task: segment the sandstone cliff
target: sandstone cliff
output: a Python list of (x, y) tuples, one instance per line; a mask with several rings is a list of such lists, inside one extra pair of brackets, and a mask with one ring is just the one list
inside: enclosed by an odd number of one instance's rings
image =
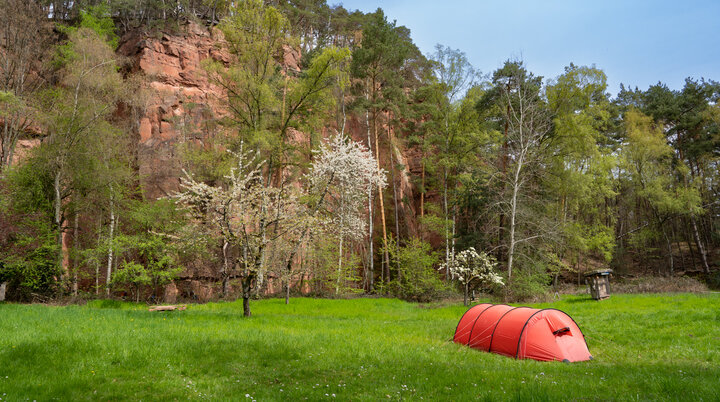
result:
[[(223, 90), (207, 80), (201, 65), (202, 61), (209, 58), (225, 63), (231, 60), (220, 31), (191, 23), (184, 26), (179, 33), (172, 34), (164, 33), (132, 32), (124, 36), (118, 49), (119, 54), (130, 59), (132, 72), (141, 72), (146, 78), (148, 93), (146, 108), (138, 123), (138, 164), (146, 196), (151, 199), (165, 196), (177, 190), (181, 173), (177, 147), (180, 142), (189, 140), (208, 133), (199, 133), (210, 119), (215, 119), (225, 113), (222, 107)], [(396, 182), (400, 228), (402, 235), (417, 235), (416, 209), (417, 199), (410, 177), (410, 171), (419, 175), (420, 163), (416, 155), (396, 149), (392, 156), (396, 165)], [(367, 128), (363, 117), (348, 115), (346, 131), (356, 141), (367, 143)], [(300, 62), (299, 52), (286, 48), (284, 62), (287, 68), (298, 70)], [(385, 138), (380, 141), (381, 164), (389, 171), (391, 162), (388, 142)], [(385, 207), (392, 210), (392, 185)], [(302, 141), (303, 133), (292, 133), (296, 141)], [(325, 133), (336, 132), (336, 127), (326, 127)], [(393, 221), (394, 216), (388, 216), (388, 224)]]

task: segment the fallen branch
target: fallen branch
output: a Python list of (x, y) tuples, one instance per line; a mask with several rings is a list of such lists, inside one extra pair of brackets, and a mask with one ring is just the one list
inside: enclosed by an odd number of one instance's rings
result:
[(151, 306), (148, 310), (152, 312), (155, 311), (172, 311), (176, 310), (181, 311), (186, 310), (187, 306), (185, 305), (176, 306), (172, 305), (167, 305), (163, 306)]

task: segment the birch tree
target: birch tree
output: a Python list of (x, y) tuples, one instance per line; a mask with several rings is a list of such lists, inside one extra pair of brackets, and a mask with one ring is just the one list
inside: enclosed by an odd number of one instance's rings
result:
[(12, 163), (17, 142), (30, 128), (33, 123), (37, 123), (32, 98), (44, 84), (48, 51), (48, 43), (51, 30), (41, 6), (34, 1), (20, 0), (3, 0), (0, 4), (0, 175)]
[[(58, 235), (58, 244), (62, 245), (62, 235), (66, 228), (67, 211), (73, 204), (65, 201), (76, 201), (74, 195), (79, 194), (82, 187), (91, 186), (92, 182), (88, 169), (95, 165), (95, 160), (89, 158), (100, 138), (111, 134), (116, 131), (110, 121), (111, 115), (120, 99), (130, 99), (124, 91), (123, 77), (118, 73), (116, 57), (107, 44), (91, 29), (81, 28), (70, 33), (70, 41), (62, 48), (61, 61), (64, 65), (62, 85), (44, 95), (42, 108), (44, 112), (43, 122), (49, 136), (38, 152), (44, 155), (48, 170), (53, 174), (54, 208), (54, 221)], [(57, 257), (62, 261), (62, 254)]]
[(536, 210), (531, 212), (530, 208), (534, 201), (531, 191), (543, 169), (544, 143), (551, 130), (550, 118), (541, 96), (542, 77), (535, 77), (518, 62), (506, 62), (505, 66), (495, 72), (493, 78), (494, 86), (479, 103), (480, 108), (490, 108), (500, 113), (504, 127), (505, 135), (500, 157), (501, 163), (495, 176), (501, 187), (496, 204), (501, 217), (506, 216), (508, 220), (507, 227), (501, 226), (499, 231), (507, 231), (508, 237), (504, 245), (507, 252), (506, 264), (509, 283), (512, 277), (518, 246), (531, 240), (543, 237), (546, 228)]

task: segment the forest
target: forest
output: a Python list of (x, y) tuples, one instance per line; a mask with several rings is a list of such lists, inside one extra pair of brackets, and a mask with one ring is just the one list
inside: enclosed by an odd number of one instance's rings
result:
[[(242, 298), (245, 315), (250, 315), (250, 299), (267, 296), (289, 297), (304, 294), (333, 297), (361, 294), (385, 295), (420, 302), (481, 292), (511, 301), (529, 300), (558, 291), (565, 284), (583, 284), (583, 273), (611, 267), (617, 276), (678, 279), (689, 277), (720, 288), (720, 82), (689, 76), (677, 91), (660, 82), (643, 90), (626, 83), (611, 97), (602, 67), (569, 64), (554, 77), (537, 77), (523, 61), (510, 59), (495, 71), (477, 71), (462, 51), (438, 44), (432, 54), (421, 54), (406, 27), (398, 25), (380, 9), (369, 14), (329, 5), (324, 0), (0, 0), (0, 282), (10, 301), (45, 301), (72, 297), (112, 297), (157, 302), (167, 297), (170, 286), (178, 299)], [(215, 90), (207, 103), (186, 101), (174, 117), (162, 120), (149, 136), (175, 133), (162, 141), (165, 163), (149, 166), (143, 125), (165, 71), (150, 72), (123, 50), (138, 35), (146, 47), (187, 37), (192, 30), (213, 43), (193, 76)], [(169, 170), (166, 190), (150, 179), (161, 169)]]

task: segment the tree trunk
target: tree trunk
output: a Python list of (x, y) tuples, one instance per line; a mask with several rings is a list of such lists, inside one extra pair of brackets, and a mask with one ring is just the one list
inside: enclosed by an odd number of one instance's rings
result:
[(243, 292), (243, 315), (246, 317), (251, 317), (250, 302), (249, 288), (247, 293)]
[(426, 190), (425, 185), (425, 169), (426, 171), (425, 162), (426, 157), (425, 152), (425, 132), (423, 131), (421, 143), (422, 144), (421, 153), (421, 181), (420, 204), (420, 209), (421, 225), (422, 223), (422, 218), (424, 218), (424, 214), (425, 194)]
[(508, 286), (511, 280), (515, 248), (515, 239), (516, 221), (518, 198), (520, 186), (520, 173), (523, 166), (523, 156), (522, 153), (518, 159), (514, 175), (513, 186), (513, 191), (511, 201), (511, 203), (509, 237), (508, 258)]
[(223, 265), (221, 273), (222, 287), (222, 294), (223, 298), (228, 297), (229, 293), (229, 273), (228, 252), (229, 242), (225, 238), (222, 249), (223, 253)]
[(108, 237), (109, 244), (107, 264), (106, 277), (106, 296), (110, 296), (110, 287), (112, 271), (113, 252), (113, 248), (112, 244), (113, 240), (115, 225), (115, 215), (114, 204), (113, 199), (111, 194), (110, 205), (110, 222), (109, 239)]
[(250, 306), (250, 301), (252, 286), (252, 275), (248, 267), (248, 257), (249, 259), (247, 244), (243, 244), (243, 251), (244, 275), (242, 279), (242, 285), (243, 309), (243, 313), (245, 317), (251, 317)]
[[(383, 250), (384, 260), (381, 268), (383, 281), (389, 280), (389, 256), (387, 238), (387, 231), (384, 204), (384, 200), (382, 188), (378, 183), (379, 206), (381, 217), (383, 236), (383, 244), (384, 248)], [(381, 170), (379, 151), (379, 142), (376, 117), (377, 112), (375, 108), (373, 108), (373, 128), (375, 140), (376, 156), (379, 173)]]
[(662, 231), (662, 233), (666, 243), (666, 247), (669, 267), (669, 274), (671, 277), (674, 273), (674, 262), (672, 250), (671, 242), (668, 235), (667, 235), (666, 231), (663, 226)]
[(680, 260), (682, 267), (683, 270), (687, 270), (686, 265), (684, 253), (681, 247), (681, 244), (675, 230), (675, 225), (671, 225), (671, 234), (673, 239), (675, 239), (675, 242), (678, 248), (678, 252), (680, 256)]
[(444, 224), (445, 238), (446, 263), (445, 278), (445, 282), (449, 281), (449, 268), (450, 256), (449, 227), (448, 229), (448, 198), (447, 194), (448, 190), (447, 181), (448, 177), (447, 166), (444, 169), (443, 197)]
[[(393, 186), (393, 196), (394, 208), (395, 224), (396, 234), (395, 232), (396, 239), (395, 243), (396, 249), (396, 256), (400, 245), (399, 218), (399, 209), (396, 180), (395, 169), (395, 162), (394, 158), (395, 152), (395, 145), (392, 136), (389, 124), (390, 119), (388, 114), (388, 128), (387, 132), (389, 141), (391, 170), (391, 178)], [(390, 273), (389, 262), (388, 265), (388, 283), (390, 280)], [(398, 279), (402, 279), (401, 278), (400, 268), (398, 266)]]
[(63, 235), (63, 230), (62, 226), (63, 222), (62, 211), (61, 205), (62, 205), (60, 182), (61, 175), (59, 170), (55, 175), (54, 182), (54, 218), (57, 232), (58, 260), (59, 265), (62, 269), (62, 274), (60, 280), (62, 284), (67, 277), (68, 273), (66, 271), (67, 267), (63, 264), (63, 243), (62, 239)]
[(423, 161), (421, 165), (421, 180), (420, 209), (420, 213), (421, 221), (422, 223), (422, 218), (424, 218), (424, 211), (425, 189), (425, 168), (424, 155), (423, 157)]
[(451, 224), (451, 249), (450, 251), (451, 261), (455, 261), (454, 260), (456, 254), (455, 250), (456, 240), (456, 229), (457, 209), (457, 205), (453, 205), (453, 212)]
[(341, 280), (342, 272), (342, 266), (343, 248), (343, 244), (344, 236), (341, 235), (339, 241), (338, 263), (337, 274), (336, 283), (335, 294), (338, 295), (339, 293), (339, 289)]
[[(369, 249), (368, 254), (369, 264), (369, 272), (366, 273), (366, 277), (368, 282), (368, 292), (374, 292), (374, 256), (373, 222), (372, 186), (368, 186), (368, 218), (369, 228), (368, 232), (369, 238)], [(367, 109), (365, 115), (367, 131), (368, 150), (372, 149), (370, 125), (369, 122), (369, 114)], [(368, 97), (366, 91), (366, 99)]]
[(703, 269), (706, 274), (710, 274), (710, 270), (705, 250), (701, 240), (699, 234), (695, 217), (691, 215), (691, 220), (693, 231), (693, 235), (695, 242), (700, 254), (703, 265)]
[[(100, 266), (100, 262), (98, 258), (95, 258), (95, 294), (99, 296), (99, 278)], [(98, 228), (98, 237), (97, 244), (100, 245), (102, 233), (102, 223), (99, 223)]]
[[(509, 104), (506, 108), (506, 116), (504, 126), (504, 140), (502, 148), (502, 153), (500, 157), (500, 169), (503, 177), (506, 175), (507, 170), (509, 149), (508, 138), (509, 127), (510, 109)], [(503, 260), (503, 244), (504, 240), (503, 238), (505, 223), (505, 214), (501, 211), (498, 221), (498, 234), (497, 257), (498, 262)], [(500, 192), (504, 197), (505, 187), (505, 183), (502, 181)], [(509, 91), (509, 84), (505, 90)]]
[[(690, 252), (690, 257), (692, 269), (695, 270), (696, 265), (695, 264), (695, 252), (692, 244), (693, 242), (689, 240), (688, 240), (687, 244)], [(685, 235), (686, 235), (688, 239), (692, 238), (693, 236), (691, 232), (689, 224), (685, 223)]]
[(78, 243), (79, 221), (79, 215), (76, 210), (74, 218), (73, 239), (73, 266), (72, 293), (75, 298), (78, 294), (78, 252)]
[[(444, 223), (446, 260), (446, 272), (445, 281), (447, 282), (450, 280), (449, 275), (449, 264), (451, 260), (450, 247), (450, 234), (448, 226), (449, 217), (448, 206), (448, 180), (449, 176), (447, 163), (444, 164), (443, 171), (443, 201)], [(445, 151), (446, 157), (450, 152), (449, 145), (450, 147), (449, 139), (450, 141), (448, 114), (447, 110), (444, 117), (445, 129)]]
[(468, 306), (468, 299), (469, 287), (469, 283), (465, 283), (463, 287), (464, 293), (464, 306)]
[(216, 16), (216, 12), (218, 0), (215, 0), (212, 8), (211, 26), (214, 26), (215, 24)]
[[(290, 278), (288, 278), (285, 289), (285, 304), (287, 305), (289, 304), (290, 296), (290, 286), (291, 282)], [(302, 278), (302, 273), (301, 276)]]

